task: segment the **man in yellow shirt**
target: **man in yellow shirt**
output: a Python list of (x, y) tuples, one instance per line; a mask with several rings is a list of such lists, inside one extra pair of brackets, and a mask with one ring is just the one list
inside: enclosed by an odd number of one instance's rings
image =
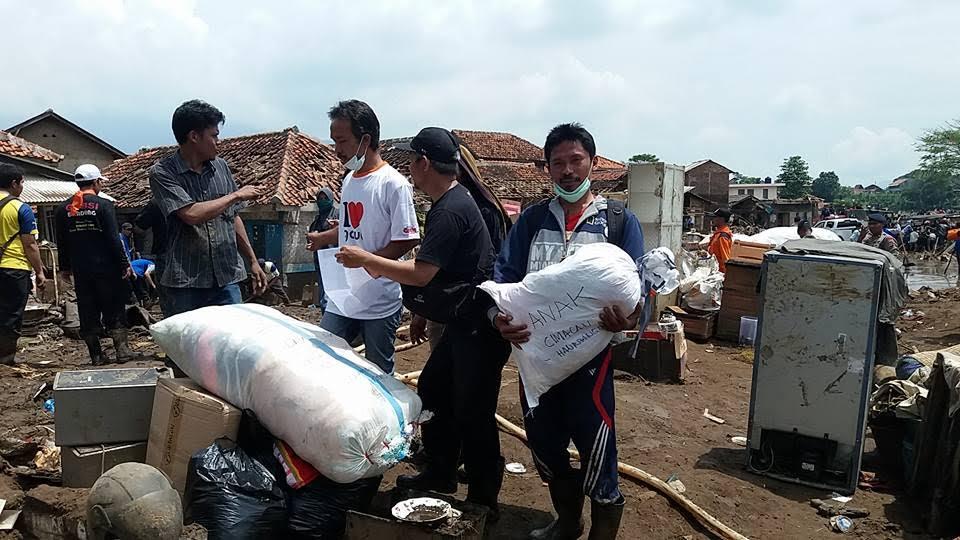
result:
[(721, 208), (707, 215), (712, 218), (711, 222), (714, 232), (709, 244), (708, 252), (716, 257), (719, 265), (719, 271), (725, 273), (727, 260), (731, 258), (732, 254), (733, 234), (728, 224), (730, 218), (732, 214), (730, 210), (726, 208)]
[(31, 268), (36, 274), (36, 285), (39, 290), (44, 286), (45, 278), (38, 245), (35, 236), (38, 232), (32, 209), (17, 198), (23, 191), (23, 171), (18, 167), (8, 163), (0, 163), (0, 364), (13, 364), (27, 299), (32, 288), (31, 279)]

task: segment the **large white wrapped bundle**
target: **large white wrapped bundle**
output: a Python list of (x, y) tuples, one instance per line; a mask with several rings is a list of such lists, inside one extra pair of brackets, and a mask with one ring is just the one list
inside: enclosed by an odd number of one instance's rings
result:
[(625, 316), (631, 314), (642, 298), (643, 292), (637, 266), (628, 254), (612, 243), (596, 243), (583, 246), (564, 261), (528, 275), (518, 284), (498, 284), (488, 280), (479, 287), (490, 294), (500, 311), (511, 315), (516, 323), (525, 323), (531, 334), (530, 341), (514, 352), (528, 405), (532, 408), (538, 405), (540, 396), (594, 358), (610, 343), (614, 334), (599, 327), (599, 316), (604, 307), (617, 306)]
[(161, 348), (186, 373), (204, 388), (240, 408), (252, 410), (269, 431), (290, 445), (296, 453), (330, 479), (343, 483), (379, 475), (406, 456), (410, 434), (422, 408), (419, 397), (404, 385), (355, 353), (344, 340), (317, 327), (286, 316), (271, 308), (254, 304), (202, 308), (168, 318), (151, 326), (150, 331)]

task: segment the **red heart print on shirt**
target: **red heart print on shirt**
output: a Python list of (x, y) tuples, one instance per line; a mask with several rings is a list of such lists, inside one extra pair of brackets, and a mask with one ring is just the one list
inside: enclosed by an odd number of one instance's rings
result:
[(349, 202), (346, 204), (347, 208), (347, 212), (349, 220), (349, 225), (354, 228), (359, 228), (363, 216), (364, 210), (362, 202)]

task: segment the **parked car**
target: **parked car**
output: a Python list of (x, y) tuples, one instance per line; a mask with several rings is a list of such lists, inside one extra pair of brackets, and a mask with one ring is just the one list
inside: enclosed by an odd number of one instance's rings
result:
[(853, 232), (865, 225), (860, 220), (853, 218), (837, 218), (833, 219), (821, 220), (814, 225), (814, 228), (823, 228), (835, 233), (844, 241), (851, 241)]

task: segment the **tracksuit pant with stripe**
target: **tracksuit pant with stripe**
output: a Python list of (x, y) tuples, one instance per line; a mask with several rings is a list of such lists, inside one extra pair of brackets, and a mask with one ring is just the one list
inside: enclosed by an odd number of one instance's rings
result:
[[(618, 483), (616, 438), (614, 420), (614, 402), (613, 369), (611, 363), (611, 352), (609, 348), (540, 397), (538, 407), (528, 410), (521, 383), (520, 393), (524, 416), (524, 423), (535, 464), (542, 479), (549, 484), (553, 479), (579, 475), (585, 495), (598, 503), (607, 504), (620, 502), (622, 498)], [(580, 468), (577, 472), (570, 465), (568, 447), (571, 439), (580, 454)]]

